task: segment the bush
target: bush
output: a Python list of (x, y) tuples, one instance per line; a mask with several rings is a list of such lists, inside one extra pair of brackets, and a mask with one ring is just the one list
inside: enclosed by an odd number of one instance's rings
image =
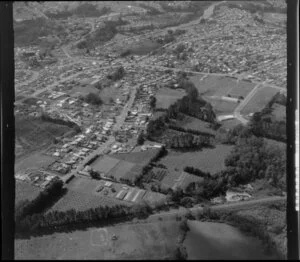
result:
[(90, 104), (97, 105), (101, 105), (103, 103), (100, 97), (95, 93), (89, 93), (84, 99), (85, 102)]

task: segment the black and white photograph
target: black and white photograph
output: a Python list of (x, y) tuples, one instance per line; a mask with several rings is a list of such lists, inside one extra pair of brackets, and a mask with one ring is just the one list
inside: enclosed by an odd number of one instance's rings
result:
[(288, 81), (287, 0), (270, 0), (244, 1), (21, 1), (12, 2), (14, 85), (13, 112), (14, 130), (14, 216), (14, 260), (268, 260), (287, 260), (288, 254), (287, 196), (289, 192), (287, 183), (288, 135), (287, 125)]

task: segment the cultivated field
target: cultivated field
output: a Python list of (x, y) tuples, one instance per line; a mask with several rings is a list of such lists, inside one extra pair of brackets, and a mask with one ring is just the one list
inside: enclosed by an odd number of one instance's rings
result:
[(16, 205), (19, 201), (22, 201), (28, 199), (29, 201), (34, 199), (38, 195), (41, 190), (40, 188), (30, 184), (30, 183), (17, 180), (16, 179), (15, 188), (15, 201)]
[(261, 87), (255, 94), (251, 99), (249, 102), (241, 112), (243, 114), (248, 114), (258, 112), (262, 110), (265, 106), (278, 91), (277, 89), (267, 86), (265, 87)]
[[(98, 228), (90, 228), (83, 231), (79, 230), (74, 232), (66, 233), (56, 233), (49, 235), (22, 240), (22, 239), (15, 240), (15, 259), (72, 259), (76, 260), (87, 259), (95, 259), (99, 260), (114, 259), (173, 259), (176, 246), (177, 239), (180, 233), (179, 222), (172, 221), (164, 222), (134, 224), (125, 224), (112, 227)], [(117, 236), (117, 240), (112, 240), (113, 235)]]
[(216, 147), (212, 149), (203, 149), (202, 151), (188, 152), (182, 152), (171, 150), (169, 150), (169, 154), (158, 162), (166, 165), (171, 172), (176, 169), (182, 172), (185, 166), (192, 166), (200, 169), (205, 172), (211, 172), (212, 174), (222, 170), (224, 167), (224, 161), (226, 157), (230, 152), (233, 146), (223, 145), (216, 145)]
[(172, 89), (164, 87), (164, 88), (159, 89), (156, 95), (156, 108), (161, 108), (166, 109), (171, 105), (173, 104), (179, 99), (186, 95), (185, 91), (180, 89)]

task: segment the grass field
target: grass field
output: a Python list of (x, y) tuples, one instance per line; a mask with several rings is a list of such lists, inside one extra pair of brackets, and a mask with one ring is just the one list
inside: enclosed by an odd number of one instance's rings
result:
[(237, 103), (229, 101), (225, 101), (217, 99), (212, 99), (207, 97), (203, 97), (209, 102), (210, 102), (213, 107), (213, 109), (216, 114), (217, 115), (228, 114), (233, 113), (234, 109), (239, 105)]
[(236, 119), (229, 119), (231, 120), (222, 121), (222, 127), (226, 129), (231, 129), (240, 124), (242, 123), (238, 120)]
[[(161, 181), (166, 185), (170, 187), (174, 190), (177, 188), (180, 188), (185, 189), (190, 183), (195, 182), (199, 182), (203, 181), (203, 178), (199, 177), (196, 176), (185, 172), (181, 172), (181, 174), (175, 178), (176, 177), (173, 177), (173, 181), (169, 178), (168, 178), (164, 181), (165, 180)], [(173, 174), (169, 175), (172, 176)], [(169, 185), (168, 183), (169, 181)]]
[(166, 109), (171, 105), (173, 104), (179, 99), (186, 95), (185, 91), (180, 89), (176, 90), (177, 89), (164, 88), (166, 87), (159, 89), (156, 95), (156, 108), (161, 108)]
[(217, 133), (212, 129), (209, 127), (209, 123), (201, 120), (194, 117), (189, 116), (182, 114), (183, 118), (184, 119), (177, 120), (176, 123), (177, 126), (182, 127), (187, 129), (191, 129), (200, 131), (212, 134), (213, 134)]
[[(22, 240), (22, 239), (15, 240), (15, 259), (72, 259), (76, 260), (87, 259), (95, 259), (99, 260), (114, 259), (170, 259), (174, 258), (174, 254), (176, 247), (176, 242), (180, 233), (179, 222), (171, 221), (166, 222), (162, 222), (135, 224), (123, 224), (112, 227), (98, 228), (94, 227), (86, 230), (79, 230), (74, 232), (64, 233), (56, 233), (49, 235)], [(116, 241), (111, 239), (114, 233), (117, 237)]]
[(49, 123), (37, 118), (31, 118), (15, 117), (15, 135), (17, 148), (16, 153), (17, 157), (23, 155), (51, 144), (54, 138), (61, 136), (71, 130), (69, 127), (52, 123)]
[(112, 175), (117, 179), (119, 179), (123, 177), (137, 164), (126, 161), (120, 161), (115, 167), (111, 169), (108, 175)]
[[(146, 40), (142, 40), (136, 43), (134, 43), (126, 48), (130, 50), (132, 54), (137, 55), (145, 55), (158, 48), (159, 46), (160, 48), (160, 44), (157, 43), (148, 39), (144, 39)], [(125, 48), (124, 52), (126, 50)]]
[(56, 160), (56, 159), (50, 156), (43, 154), (40, 152), (35, 152), (21, 159), (19, 159), (16, 161), (15, 162), (15, 172), (18, 172), (24, 170), (28, 168), (32, 168), (36, 169), (41, 168), (45, 168)]
[(115, 102), (116, 98), (120, 95), (120, 89), (113, 84), (101, 90), (99, 94), (102, 100), (105, 104), (109, 104), (111, 99), (113, 99)]
[(203, 151), (187, 152), (182, 152), (170, 150), (168, 155), (160, 160), (159, 163), (165, 164), (171, 173), (174, 170), (183, 171), (185, 166), (192, 166), (200, 169), (205, 172), (211, 172), (212, 174), (222, 170), (224, 167), (224, 160), (231, 150), (233, 146), (223, 145), (218, 145), (212, 149), (203, 149)]
[(245, 81), (239, 81), (239, 83), (238, 84), (233, 86), (228, 93), (229, 96), (237, 98), (240, 96), (246, 97), (249, 92), (254, 88), (255, 84)]
[(20, 201), (22, 201), (28, 199), (29, 201), (34, 199), (41, 191), (41, 188), (34, 186), (29, 183), (17, 180), (16, 179), (15, 188), (15, 203), (17, 203)]
[(93, 162), (91, 166), (94, 170), (102, 173), (102, 172), (106, 174), (112, 169), (120, 162), (118, 159), (109, 157), (110, 156), (103, 156), (105, 157), (100, 157), (100, 158)]
[(241, 112), (243, 114), (248, 114), (258, 112), (262, 110), (265, 106), (272, 98), (278, 91), (276, 88), (272, 88), (272, 87), (267, 86), (265, 87), (261, 87), (255, 94), (251, 99), (249, 102)]
[(225, 96), (229, 90), (233, 87), (237, 85), (237, 83), (235, 79), (229, 77), (209, 76), (201, 80), (204, 77), (202, 76), (197, 75), (195, 76), (190, 77), (190, 79), (195, 85), (200, 95), (213, 96)]

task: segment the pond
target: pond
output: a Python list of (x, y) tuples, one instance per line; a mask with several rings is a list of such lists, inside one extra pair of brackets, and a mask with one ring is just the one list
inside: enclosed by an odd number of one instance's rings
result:
[(190, 231), (188, 231), (184, 242), (188, 255), (188, 260), (199, 259), (220, 259), (228, 260), (237, 259), (256, 260), (261, 259), (263, 260), (276, 259), (275, 255), (265, 253), (260, 239), (247, 235), (236, 228), (226, 224), (222, 223), (192, 221), (188, 221)]

